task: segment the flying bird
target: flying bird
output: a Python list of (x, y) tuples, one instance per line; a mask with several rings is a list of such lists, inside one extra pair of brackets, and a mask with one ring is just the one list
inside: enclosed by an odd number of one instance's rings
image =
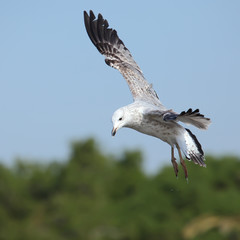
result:
[(133, 58), (130, 52), (118, 36), (117, 31), (109, 27), (108, 21), (99, 14), (97, 20), (91, 9), (89, 14), (84, 10), (84, 19), (86, 30), (90, 39), (101, 54), (105, 56), (105, 60), (106, 64), (120, 71), (128, 85), (133, 97), (134, 102), (115, 111), (112, 117), (113, 128), (112, 133), (113, 137), (119, 129), (123, 127), (131, 128), (142, 133), (156, 137), (167, 143), (171, 146), (171, 160), (174, 170), (176, 176), (178, 176), (178, 165), (174, 153), (175, 147), (178, 152), (181, 164), (183, 168), (186, 180), (188, 177), (188, 172), (182, 154), (183, 153), (188, 160), (192, 160), (196, 164), (206, 167), (204, 155), (201, 145), (194, 134), (188, 129), (178, 123), (181, 122), (192, 125), (200, 129), (207, 129), (211, 121), (199, 112), (199, 108), (193, 111), (191, 108), (178, 114), (171, 109), (167, 109), (160, 101), (157, 94), (151, 85), (145, 79), (142, 71)]

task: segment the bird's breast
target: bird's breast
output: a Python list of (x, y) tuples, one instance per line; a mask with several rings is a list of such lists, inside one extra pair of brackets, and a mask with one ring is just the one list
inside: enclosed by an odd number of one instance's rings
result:
[(160, 139), (165, 142), (170, 143), (168, 144), (172, 145), (176, 143), (176, 136), (177, 136), (179, 132), (178, 129), (178, 125), (175, 126), (175, 124), (163, 123), (156, 121), (151, 121), (151, 122), (143, 120), (141, 123), (133, 127), (135, 130), (148, 135), (153, 136)]

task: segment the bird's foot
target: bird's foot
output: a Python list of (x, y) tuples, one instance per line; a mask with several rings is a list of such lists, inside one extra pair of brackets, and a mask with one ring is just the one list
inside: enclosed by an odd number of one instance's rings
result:
[(171, 159), (173, 167), (176, 177), (178, 177), (178, 165), (176, 161), (176, 158), (172, 158), (172, 161)]
[(188, 173), (186, 165), (183, 159), (182, 158), (180, 159), (183, 170), (184, 170), (185, 178), (187, 181), (188, 183)]

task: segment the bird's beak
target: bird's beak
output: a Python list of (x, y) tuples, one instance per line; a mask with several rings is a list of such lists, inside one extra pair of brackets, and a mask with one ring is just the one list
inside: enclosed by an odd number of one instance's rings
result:
[(111, 134), (112, 136), (116, 136), (115, 135), (117, 131), (117, 128), (115, 128), (113, 127)]

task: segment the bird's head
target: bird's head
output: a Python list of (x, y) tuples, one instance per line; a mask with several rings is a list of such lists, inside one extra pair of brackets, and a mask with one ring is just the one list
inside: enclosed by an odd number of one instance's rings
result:
[(112, 117), (113, 128), (112, 131), (112, 136), (115, 136), (116, 132), (121, 128), (123, 127), (127, 127), (128, 126), (129, 118), (126, 110), (123, 106), (123, 108), (119, 108), (119, 109), (115, 111)]

